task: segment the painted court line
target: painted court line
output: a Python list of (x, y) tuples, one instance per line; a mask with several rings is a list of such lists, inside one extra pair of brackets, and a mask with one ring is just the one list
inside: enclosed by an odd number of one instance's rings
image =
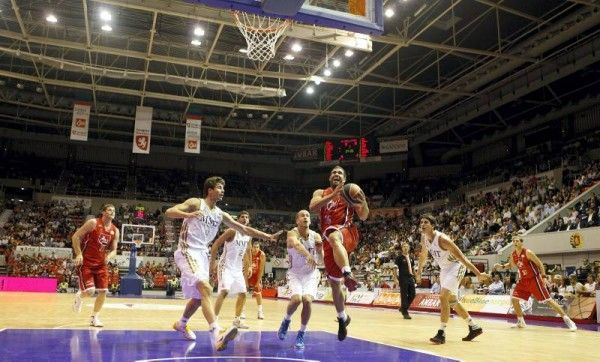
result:
[(187, 360), (204, 360), (208, 359), (212, 360), (217, 359), (240, 359), (247, 360), (252, 359), (263, 360), (286, 361), (309, 362), (321, 362), (317, 360), (299, 359), (295, 358), (279, 357), (255, 356), (199, 356), (197, 357), (174, 357), (154, 359), (140, 360), (136, 360), (136, 362), (147, 362), (162, 361)]
[[(445, 356), (429, 351), (425, 350), (406, 347), (393, 345), (381, 342), (374, 341), (352, 336), (351, 336), (347, 338), (350, 338), (360, 340), (376, 344), (382, 345), (399, 349), (403, 349), (417, 352), (442, 358), (445, 358), (457, 360), (456, 358)], [(332, 332), (324, 331), (320, 331), (322, 332), (330, 334), (337, 336), (337, 334)]]

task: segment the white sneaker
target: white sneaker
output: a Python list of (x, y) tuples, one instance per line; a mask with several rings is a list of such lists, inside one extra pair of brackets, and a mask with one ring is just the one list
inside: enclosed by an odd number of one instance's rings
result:
[(259, 320), (263, 320), (265, 318), (264, 313), (263, 311), (258, 311), (257, 317)]
[(74, 312), (79, 313), (81, 312), (82, 308), (82, 300), (81, 295), (80, 293), (76, 293), (74, 301), (72, 307)]
[(568, 317), (564, 318), (563, 319), (569, 330), (573, 332), (577, 330), (577, 327), (575, 323)]
[(517, 323), (512, 326), (512, 328), (517, 328), (521, 329), (526, 328), (527, 324), (523, 321), (518, 320)]
[(217, 337), (215, 344), (216, 350), (219, 351), (226, 349), (228, 342), (232, 340), (237, 336), (238, 330), (236, 326), (230, 326), (226, 331)]
[(97, 327), (104, 327), (104, 325), (97, 316), (95, 317), (91, 316), (90, 326)]
[(191, 330), (187, 324), (185, 325), (182, 324), (181, 321), (176, 321), (173, 325), (173, 329), (177, 331), (181, 332), (185, 339), (189, 340), (194, 341), (196, 340), (196, 336), (194, 332)]
[(233, 325), (239, 329), (249, 329), (249, 326), (244, 323), (240, 318), (235, 318), (233, 322)]
[(242, 312), (240, 316), (240, 319), (246, 319), (246, 315), (245, 312)]

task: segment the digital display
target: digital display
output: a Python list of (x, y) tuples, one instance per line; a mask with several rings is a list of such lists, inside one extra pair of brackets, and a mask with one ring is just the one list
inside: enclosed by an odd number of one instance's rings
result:
[(336, 160), (343, 161), (350, 161), (355, 160), (357, 161), (362, 158), (366, 158), (372, 156), (372, 152), (371, 150), (373, 146), (370, 140), (364, 137), (360, 138), (354, 138), (335, 140), (325, 141), (324, 150), (325, 161), (332, 161)]
[(145, 208), (142, 206), (136, 206), (134, 212), (134, 217), (137, 219), (144, 219), (145, 217)]

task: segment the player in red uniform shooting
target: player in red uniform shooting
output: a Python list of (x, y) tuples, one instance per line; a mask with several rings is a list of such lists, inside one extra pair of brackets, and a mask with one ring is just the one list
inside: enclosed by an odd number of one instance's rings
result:
[(530, 250), (523, 247), (523, 240), (521, 236), (515, 235), (511, 237), (514, 248), (507, 264), (495, 264), (493, 268), (497, 270), (517, 267), (519, 272), (519, 279), (513, 292), (511, 300), (517, 319), (516, 327), (521, 328), (525, 328), (526, 326), (519, 300), (528, 301), (529, 297), (532, 296), (541, 303), (546, 303), (560, 315), (563, 319), (570, 331), (576, 331), (577, 327), (575, 324), (557, 303), (552, 299), (546, 285), (546, 281), (545, 269), (539, 258)]
[(79, 279), (79, 290), (76, 295), (73, 305), (73, 310), (80, 313), (82, 306), (82, 297), (87, 296), (92, 297), (97, 290), (98, 295), (95, 301), (93, 313), (91, 317), (90, 325), (96, 327), (104, 327), (99, 318), (99, 314), (105, 301), (108, 288), (108, 263), (111, 258), (115, 257), (119, 238), (119, 231), (112, 222), (115, 216), (115, 207), (111, 204), (105, 204), (102, 208), (102, 217), (86, 221), (72, 236), (72, 242), (74, 254), (74, 262)]
[(324, 240), (323, 246), (325, 267), (332, 290), (333, 301), (338, 315), (338, 340), (343, 341), (347, 335), (347, 327), (350, 322), (350, 318), (345, 311), (345, 300), (341, 285), (342, 280), (349, 291), (355, 291), (358, 283), (351, 274), (348, 255), (358, 246), (359, 234), (356, 226), (353, 222), (353, 216), (355, 212), (361, 220), (366, 220), (369, 214), (369, 209), (365, 195), (361, 190), (356, 197), (358, 203), (350, 205), (341, 195), (346, 179), (346, 172), (342, 167), (336, 166), (331, 170), (329, 178), (330, 186), (326, 190), (319, 189), (314, 192), (308, 209), (313, 212), (320, 212), (320, 221), (321, 233)]

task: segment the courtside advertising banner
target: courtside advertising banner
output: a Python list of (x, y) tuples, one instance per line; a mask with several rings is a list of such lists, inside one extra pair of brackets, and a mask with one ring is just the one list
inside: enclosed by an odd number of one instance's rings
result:
[(382, 289), (377, 295), (374, 299), (373, 304), (375, 306), (396, 307), (400, 307), (400, 293), (389, 290)]
[(89, 126), (89, 122), (90, 110), (91, 106), (89, 104), (81, 103), (75, 103), (73, 107), (72, 125), (70, 139), (72, 140), (87, 141), (88, 137)]
[(186, 129), (185, 146), (184, 153), (192, 153), (199, 154), (200, 152), (201, 122), (202, 124), (201, 118), (192, 116), (187, 116), (186, 123)]
[(511, 297), (508, 295), (481, 295), (472, 294), (463, 296), (460, 300), (460, 302), (468, 312), (478, 312), (502, 314), (507, 314), (511, 307)]
[(153, 108), (149, 107), (138, 106), (136, 109), (135, 125), (134, 130), (133, 142), (133, 146), (132, 153), (150, 154), (151, 133), (152, 117)]

